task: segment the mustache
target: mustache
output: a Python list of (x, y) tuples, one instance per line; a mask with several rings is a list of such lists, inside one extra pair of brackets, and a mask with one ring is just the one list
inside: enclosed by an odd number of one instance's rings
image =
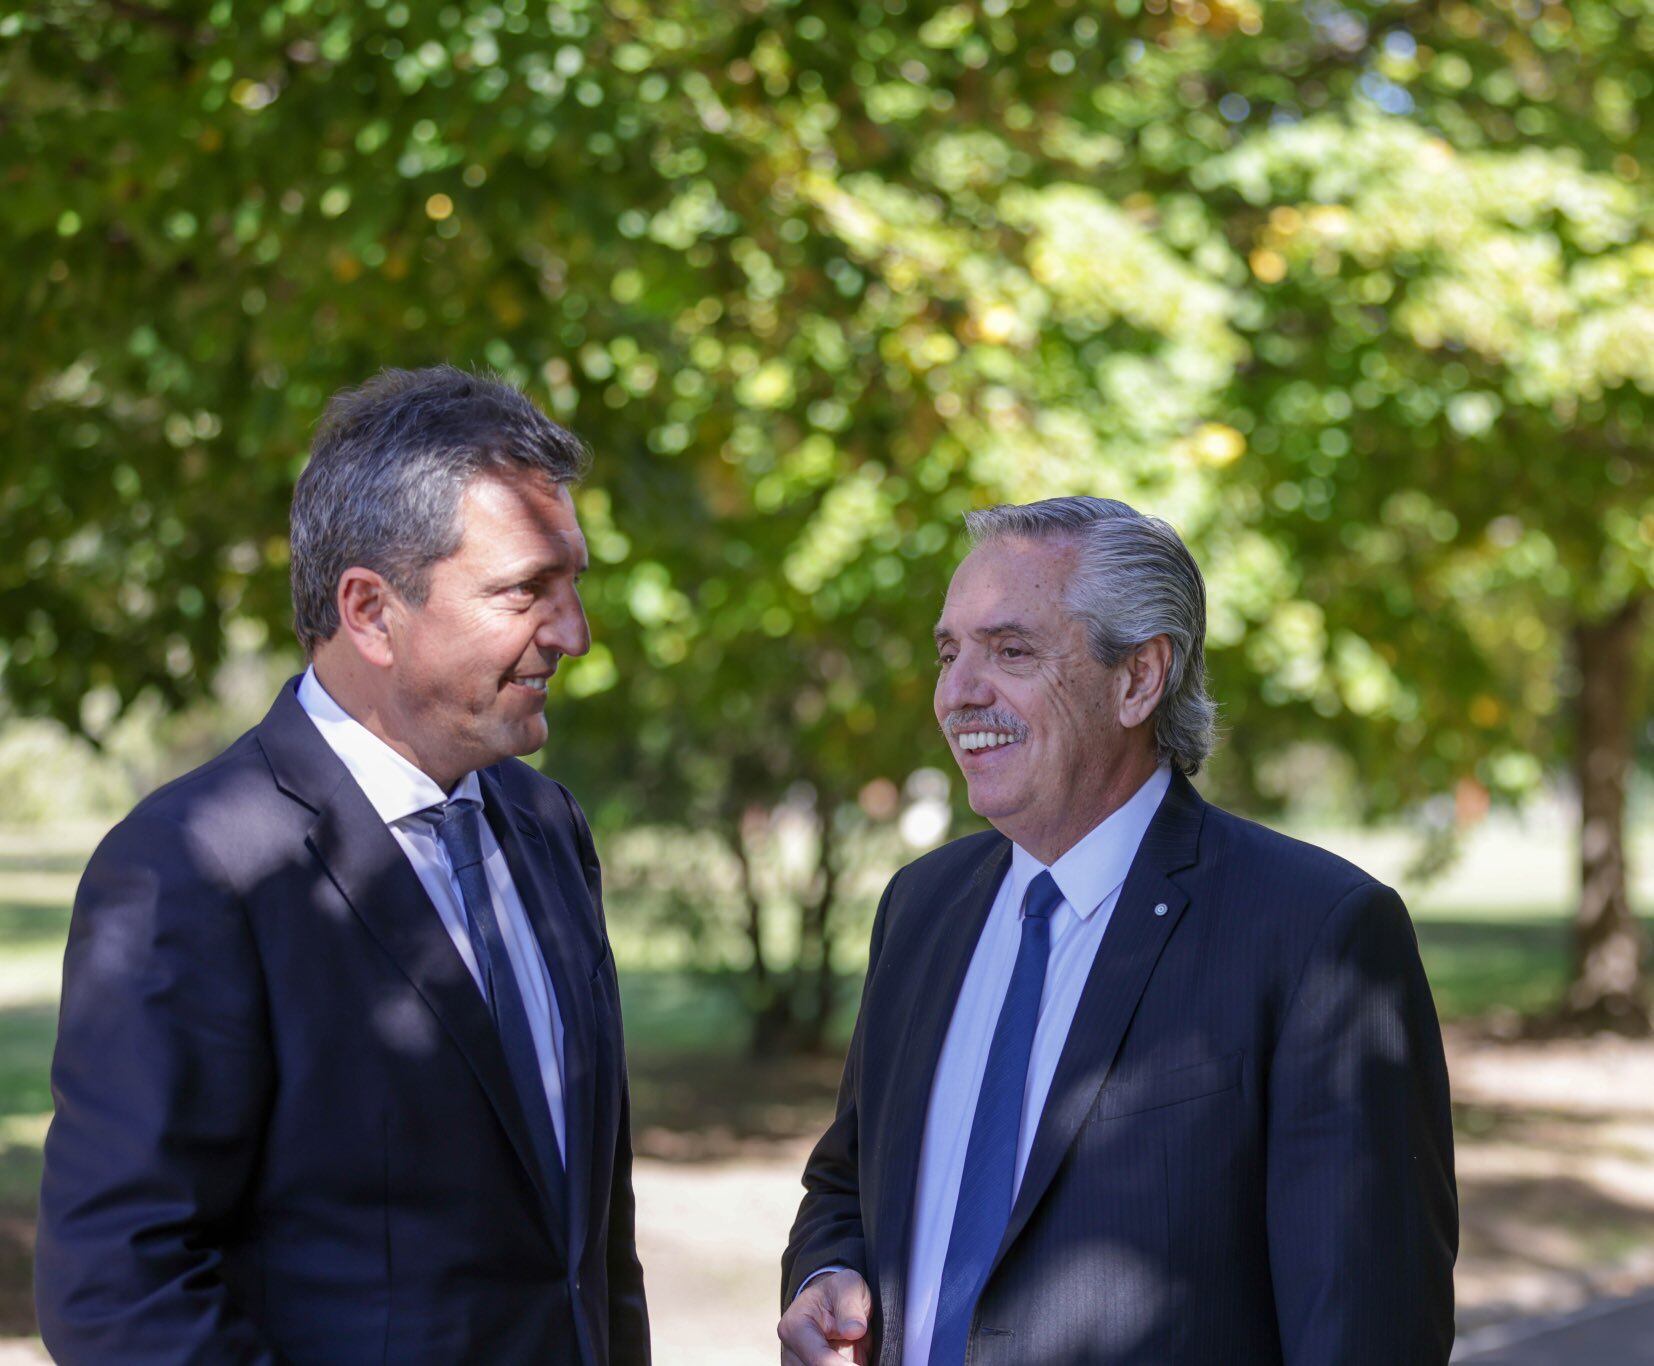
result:
[(982, 709), (962, 709), (951, 712), (944, 718), (941, 728), (946, 735), (955, 736), (977, 730), (991, 730), (1007, 732), (1019, 740), (1026, 739), (1028, 732), (1027, 726), (1013, 714), (998, 708)]

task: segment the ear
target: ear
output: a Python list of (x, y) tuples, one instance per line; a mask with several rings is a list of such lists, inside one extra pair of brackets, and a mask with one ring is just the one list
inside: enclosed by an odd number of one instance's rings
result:
[(358, 566), (345, 569), (340, 578), (336, 598), (340, 622), (340, 635), (348, 640), (364, 661), (379, 668), (388, 668), (395, 662), (390, 619), (399, 606), (400, 600), (385, 579), (375, 571)]
[(1163, 634), (1152, 637), (1137, 648), (1122, 662), (1124, 684), (1118, 706), (1118, 719), (1121, 726), (1128, 729), (1139, 726), (1151, 718), (1164, 692), (1172, 659), (1172, 646), (1168, 637)]

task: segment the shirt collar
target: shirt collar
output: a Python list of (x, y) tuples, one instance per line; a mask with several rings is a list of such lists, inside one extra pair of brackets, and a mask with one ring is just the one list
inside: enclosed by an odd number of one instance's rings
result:
[(307, 668), (297, 687), (297, 699), (326, 742), (343, 763), (384, 823), (391, 824), (452, 798), (482, 799), (477, 773), (467, 773), (451, 794), (443, 792), (434, 780), (348, 714), (321, 685), (312, 668)]
[(1047, 868), (1021, 846), (1014, 843), (1011, 870), (1019, 907), (1027, 886), (1040, 871), (1049, 871), (1066, 901), (1083, 921), (1090, 918), (1123, 884), (1143, 838), (1171, 783), (1170, 766), (1160, 765), (1135, 794)]

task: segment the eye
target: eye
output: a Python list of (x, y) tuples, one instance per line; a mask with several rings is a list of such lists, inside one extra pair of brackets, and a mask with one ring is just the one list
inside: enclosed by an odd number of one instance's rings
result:
[(937, 658), (937, 666), (939, 669), (947, 667), (954, 659), (955, 655), (951, 653), (940, 653)]
[(1001, 648), (1000, 653), (1003, 658), (1010, 659), (1019, 659), (1026, 656), (1026, 652), (1022, 647), (1012, 646), (1006, 646)]

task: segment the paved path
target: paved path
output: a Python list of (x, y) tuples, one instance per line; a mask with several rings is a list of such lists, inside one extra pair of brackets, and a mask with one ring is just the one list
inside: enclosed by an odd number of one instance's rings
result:
[(1511, 1325), (1489, 1330), (1464, 1344), (1472, 1349), (1465, 1353), (1455, 1352), (1453, 1360), (1480, 1366), (1643, 1366), (1654, 1362), (1654, 1295), (1593, 1305), (1563, 1320), (1547, 1324)]

